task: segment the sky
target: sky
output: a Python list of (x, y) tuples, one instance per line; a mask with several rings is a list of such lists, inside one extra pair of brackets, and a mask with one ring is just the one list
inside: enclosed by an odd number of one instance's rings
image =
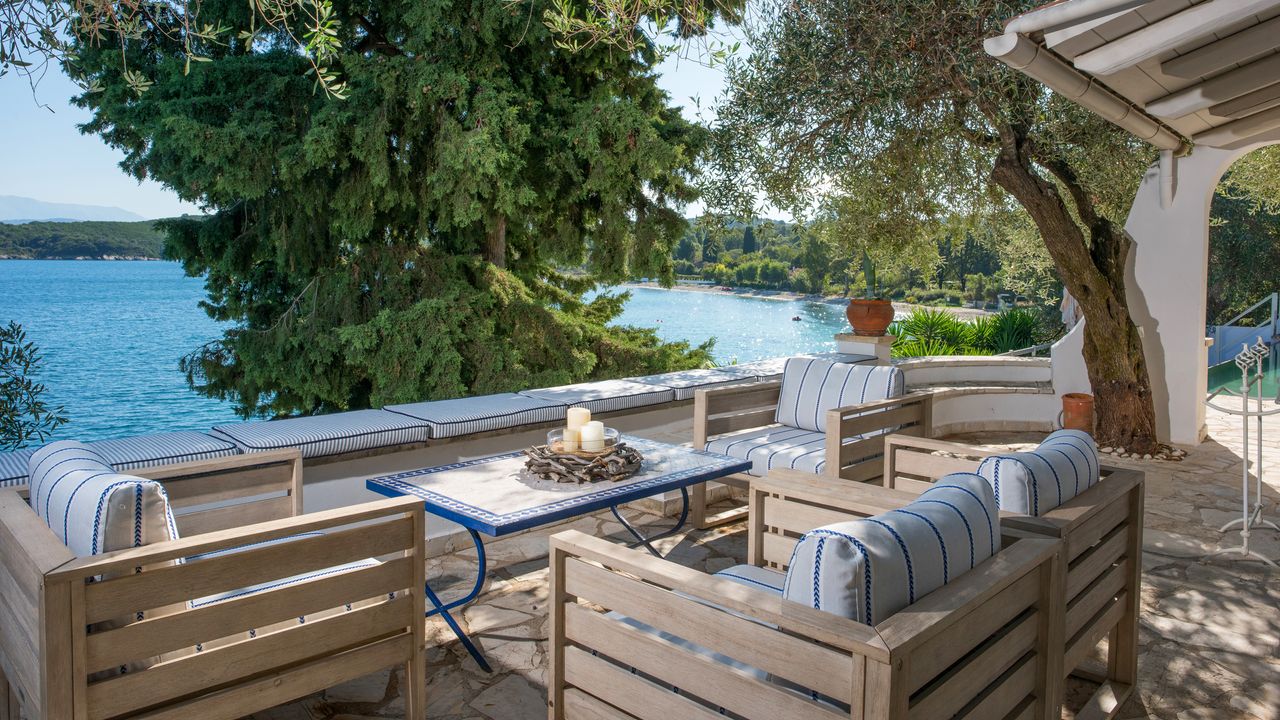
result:
[[(175, 193), (155, 181), (139, 182), (118, 168), (124, 154), (108, 146), (95, 135), (83, 135), (76, 126), (89, 120), (91, 114), (68, 103), (79, 89), (57, 69), (50, 69), (33, 91), (26, 79), (13, 72), (0, 79), (0, 195), (15, 195), (45, 201), (120, 207), (149, 219), (199, 212), (198, 206), (181, 201)], [(710, 118), (709, 108), (725, 86), (722, 69), (709, 67), (695, 59), (672, 57), (662, 63), (660, 85), (672, 95), (673, 103), (683, 107), (686, 116), (696, 121), (698, 114)], [(700, 204), (686, 209), (693, 216), (701, 212)]]

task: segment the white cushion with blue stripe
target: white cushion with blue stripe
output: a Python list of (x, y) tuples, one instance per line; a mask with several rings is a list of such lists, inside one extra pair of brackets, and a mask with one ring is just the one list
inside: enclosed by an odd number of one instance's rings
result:
[(1075, 430), (1060, 430), (1049, 434), (1035, 450), (988, 457), (980, 464), (978, 471), (992, 486), (1000, 510), (1026, 515), (1038, 516), (1060, 505), (1096, 484), (1101, 476), (1096, 445), (1090, 434)]
[(825, 432), (827, 410), (903, 396), (905, 390), (905, 380), (903, 372), (895, 366), (837, 363), (824, 358), (790, 358), (786, 364), (775, 419), (777, 423), (816, 432)]
[(796, 358), (818, 359), (847, 364), (874, 363), (876, 358), (872, 355), (832, 352), (806, 354), (790, 357), (771, 358), (728, 366), (753, 375), (761, 381), (782, 379), (788, 360)]
[(385, 410), (421, 420), (429, 426), (431, 438), (438, 439), (456, 437), (481, 432), (564, 420), (567, 406), (557, 401), (544, 400), (515, 393), (503, 393), (485, 396), (386, 406)]
[(688, 400), (693, 398), (697, 390), (754, 382), (756, 378), (753, 372), (732, 365), (718, 368), (686, 370), (634, 378), (637, 382), (673, 389), (675, 400)]
[[(753, 466), (746, 473), (761, 478), (771, 469), (792, 469), (821, 474), (826, 467), (825, 444), (825, 434), (783, 426), (771, 426), (765, 428), (753, 429), (716, 437), (706, 443), (704, 450), (751, 461)], [(842, 437), (842, 443), (846, 445), (861, 440), (863, 436)]]
[(673, 389), (627, 380), (607, 380), (548, 388), (524, 390), (518, 393), (525, 396), (559, 403), (572, 407), (583, 407), (594, 413), (602, 413), (671, 402), (675, 399)]
[(805, 534), (796, 545), (785, 577), (784, 598), (874, 626), (993, 556), (999, 547), (998, 510), (989, 484), (977, 474), (962, 473), (947, 476), (909, 505), (880, 515), (817, 528)]
[(31, 507), (73, 553), (83, 557), (174, 539), (179, 537), (163, 486), (156, 482), (118, 473), (87, 445), (71, 441), (58, 441), (45, 446), (31, 455), (29, 466)]
[(245, 452), (250, 452), (286, 448), (299, 448), (304, 458), (319, 457), (399, 445), (422, 443), (428, 439), (429, 428), (424, 421), (401, 414), (375, 409), (267, 421), (215, 426), (213, 430), (214, 434), (228, 439)]

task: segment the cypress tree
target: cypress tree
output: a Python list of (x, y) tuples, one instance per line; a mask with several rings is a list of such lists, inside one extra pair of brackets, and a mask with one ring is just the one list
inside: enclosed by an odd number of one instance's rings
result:
[[(188, 354), (181, 364), (199, 393), (234, 400), (242, 415), (308, 413), (493, 392), (703, 365), (710, 346), (663, 343), (649, 330), (607, 325), (621, 312), (625, 293), (583, 297), (598, 281), (617, 281), (639, 274), (672, 279), (671, 249), (687, 228), (679, 209), (696, 195), (690, 183), (706, 132), (684, 120), (655, 82), (656, 49), (643, 35), (633, 53), (602, 45), (567, 51), (539, 19), (551, 2), (509, 3), (492, 0), (337, 1), (333, 5), (336, 48), (328, 66), (342, 77), (344, 100), (317, 89), (311, 65), (280, 30), (261, 26), (243, 41), (222, 45), (185, 31), (180, 15), (162, 12), (147, 16), (126, 43), (78, 42), (76, 68), (95, 89), (76, 100), (94, 116), (83, 128), (125, 152), (124, 169), (160, 181), (209, 211), (208, 218), (166, 221), (167, 253), (206, 281), (208, 314), (233, 325), (221, 338)], [(239, 1), (213, 0), (201, 5), (200, 22), (236, 28), (251, 26), (250, 5)], [(206, 61), (188, 62), (190, 45)], [(140, 94), (138, 77), (151, 84)]]

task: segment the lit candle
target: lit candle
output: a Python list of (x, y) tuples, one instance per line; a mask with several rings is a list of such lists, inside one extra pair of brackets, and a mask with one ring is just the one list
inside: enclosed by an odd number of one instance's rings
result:
[(596, 452), (604, 450), (604, 427), (601, 421), (591, 421), (582, 426), (580, 433), (580, 442), (582, 451)]
[(579, 450), (580, 436), (580, 430), (575, 428), (568, 428), (563, 431), (562, 440), (562, 451), (570, 452)]
[(591, 421), (591, 413), (587, 408), (573, 407), (567, 410), (567, 427), (570, 429), (579, 429), (586, 424)]

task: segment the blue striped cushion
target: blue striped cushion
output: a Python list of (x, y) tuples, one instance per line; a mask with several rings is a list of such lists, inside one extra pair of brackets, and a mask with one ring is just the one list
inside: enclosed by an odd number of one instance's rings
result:
[[(755, 429), (718, 437), (707, 442), (704, 450), (751, 461), (752, 467), (747, 474), (762, 478), (770, 469), (792, 469), (821, 474), (825, 468), (825, 434), (788, 427), (771, 426), (766, 428)], [(865, 436), (851, 436), (841, 439), (845, 445), (861, 440)]]
[[(239, 454), (240, 450), (232, 442), (199, 432), (178, 431), (105, 440), (88, 443), (89, 447), (116, 470), (128, 470)], [(29, 459), (34, 450), (29, 448), (0, 454), (0, 487), (8, 485), (21, 485), (27, 483)]]
[(178, 534), (164, 489), (159, 483), (118, 473), (87, 445), (71, 441), (58, 441), (45, 446), (31, 455), (29, 467), (32, 508), (72, 552), (82, 557), (178, 538)]
[(991, 484), (1000, 509), (1020, 514), (1038, 516), (1056, 507), (1096, 484), (1100, 477), (1099, 461), (1095, 442), (1087, 433), (1075, 430), (1059, 430), (1049, 435), (1035, 450), (988, 457), (979, 465), (978, 472)]
[(903, 396), (905, 389), (905, 378), (901, 370), (894, 366), (838, 363), (823, 358), (790, 358), (786, 364), (775, 421), (784, 425), (824, 433), (826, 426), (826, 410)]
[(628, 380), (607, 380), (549, 388), (524, 390), (518, 393), (525, 396), (559, 403), (571, 407), (583, 407), (595, 414), (666, 403), (674, 400), (674, 393), (671, 389)]
[(718, 368), (688, 370), (634, 378), (638, 382), (673, 389), (675, 400), (688, 400), (693, 398), (696, 391), (702, 389), (754, 382), (756, 378), (754, 373), (736, 366), (727, 366)]
[(430, 430), (425, 422), (408, 416), (383, 410), (360, 410), (333, 414), (215, 426), (213, 430), (214, 434), (228, 439), (245, 452), (285, 448), (299, 448), (304, 457), (318, 457), (391, 446), (426, 442)]
[(532, 424), (560, 421), (565, 418), (567, 408), (562, 403), (524, 396), (516, 393), (505, 393), (485, 396), (386, 406), (385, 410), (421, 420), (429, 425), (431, 438), (441, 439)]
[(999, 547), (998, 514), (993, 493), (984, 479), (972, 473), (948, 475), (910, 504), (882, 515), (830, 525), (807, 532), (796, 545), (786, 576), (784, 598), (874, 626), (993, 556)]
[(0, 452), (0, 487), (23, 485), (27, 483), (29, 459), (34, 452), (34, 448), (26, 448), (7, 452)]

